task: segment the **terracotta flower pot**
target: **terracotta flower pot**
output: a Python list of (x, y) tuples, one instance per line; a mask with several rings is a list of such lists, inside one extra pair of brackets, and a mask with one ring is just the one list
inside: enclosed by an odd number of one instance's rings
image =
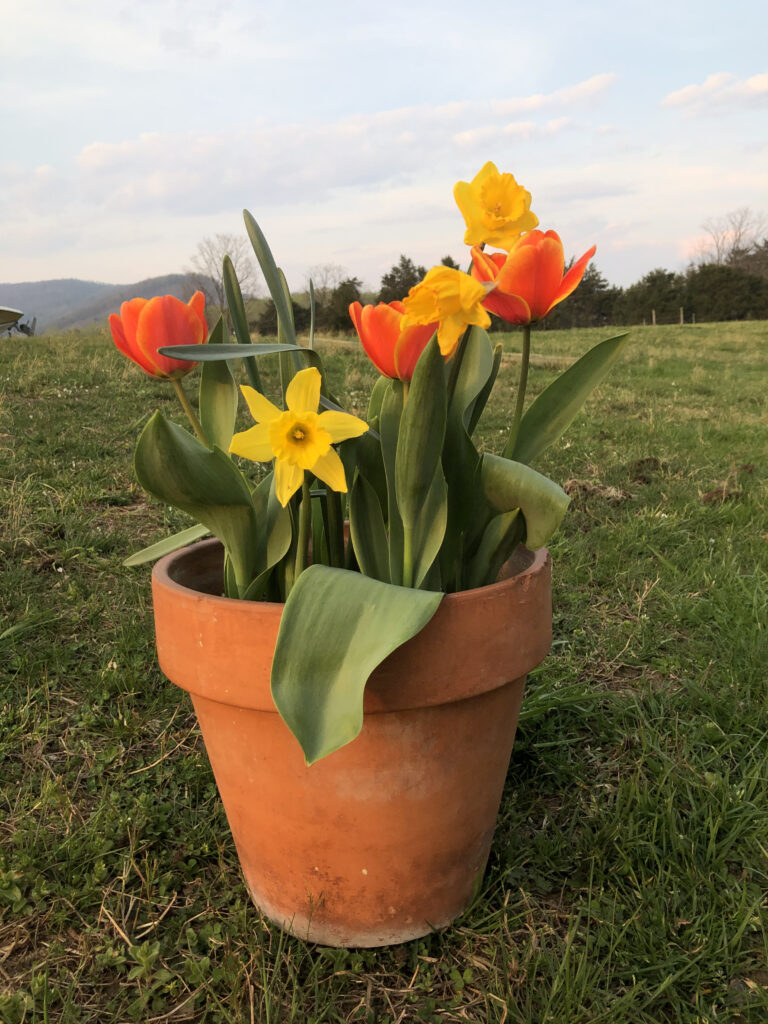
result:
[(521, 571), (488, 587), (446, 596), (425, 630), (391, 654), (372, 675), (366, 687), (364, 728), (355, 741), (307, 769), (300, 747), (275, 710), (270, 693), (270, 667), (283, 605), (221, 598), (222, 551), (218, 541), (205, 541), (161, 559), (153, 571), (153, 594), (159, 662), (169, 679), (190, 693), (253, 901), (269, 919), (303, 939), (338, 946), (378, 946), (411, 940), (448, 924), (468, 907), (477, 889), (488, 857), (523, 694), (526, 673), (544, 659), (551, 643), (550, 563), (546, 549), (530, 555)]

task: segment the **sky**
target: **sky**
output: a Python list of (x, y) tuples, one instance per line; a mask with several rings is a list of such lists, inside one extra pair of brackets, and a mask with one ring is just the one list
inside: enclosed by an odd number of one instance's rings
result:
[(596, 265), (612, 284), (629, 285), (657, 266), (682, 271), (706, 239), (703, 223), (743, 207), (768, 215), (768, 5), (765, 0), (606, 2), (472, 0), (356, 0), (206, 0), (3, 0), (4, 53), (0, 62), (0, 282), (72, 277), (121, 284), (189, 268), (200, 240), (218, 233), (244, 235), (242, 210), (247, 207), (260, 224), (293, 289), (303, 289), (311, 267), (334, 263), (373, 289), (402, 253), (428, 268), (448, 254), (465, 266), (464, 225), (452, 196), (454, 182), (471, 179), (488, 159), (528, 189), (542, 229), (557, 229), (569, 257), (597, 243)]

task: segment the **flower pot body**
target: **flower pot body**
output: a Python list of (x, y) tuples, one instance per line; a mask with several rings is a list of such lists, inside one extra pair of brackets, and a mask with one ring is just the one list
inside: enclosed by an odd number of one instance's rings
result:
[(372, 674), (366, 686), (363, 731), (352, 743), (308, 768), (298, 743), (275, 710), (270, 691), (271, 664), (283, 605), (221, 598), (222, 550), (217, 541), (205, 541), (158, 561), (153, 573), (153, 595), (159, 663), (168, 678), (190, 693), (251, 896), (266, 917), (302, 939), (330, 945), (371, 947), (409, 941), (448, 924), (467, 908), (476, 892), (487, 861), (521, 705), (526, 673), (544, 658), (551, 644), (550, 562), (546, 549), (530, 555), (523, 570), (488, 587), (446, 596), (429, 624), (415, 637), (393, 652)]

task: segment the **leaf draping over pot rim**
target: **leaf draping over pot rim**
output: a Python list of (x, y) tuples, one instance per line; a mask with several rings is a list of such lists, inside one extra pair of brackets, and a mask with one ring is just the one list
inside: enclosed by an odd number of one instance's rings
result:
[(391, 652), (418, 633), (434, 615), (444, 595), (391, 585), (350, 571), (313, 564), (301, 574), (292, 589), (283, 612), (272, 667), (272, 694), (278, 711), (302, 747), (308, 766), (339, 749), (359, 735), (363, 724), (363, 692), (370, 674)]

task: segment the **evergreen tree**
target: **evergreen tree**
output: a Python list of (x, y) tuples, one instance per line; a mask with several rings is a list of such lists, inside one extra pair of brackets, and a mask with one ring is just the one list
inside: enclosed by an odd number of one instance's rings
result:
[(542, 325), (544, 329), (602, 326), (613, 322), (613, 309), (621, 290), (610, 285), (594, 264), (590, 263), (586, 269), (582, 281), (574, 292), (554, 308)]
[(404, 299), (412, 287), (421, 281), (427, 270), (422, 266), (416, 266), (410, 258), (401, 255), (398, 263), (393, 266), (390, 271), (382, 277), (378, 301), (386, 303)]
[(350, 277), (340, 282), (332, 291), (327, 303), (317, 314), (319, 323), (324, 329), (334, 332), (348, 332), (354, 329), (349, 313), (349, 307), (352, 302), (361, 301), (362, 281), (355, 277)]
[(657, 323), (678, 323), (680, 307), (685, 305), (684, 298), (684, 279), (679, 275), (661, 268), (656, 268), (648, 273), (638, 282), (625, 289), (617, 298), (614, 308), (614, 321), (626, 324), (635, 324), (652, 321), (654, 310)]
[(684, 303), (687, 319), (690, 314), (694, 315), (697, 322), (705, 322), (753, 319), (768, 319), (768, 280), (733, 266), (718, 264), (705, 264), (689, 269), (685, 278)]
[[(261, 336), (275, 337), (277, 333), (277, 312), (273, 301), (269, 299), (254, 324), (248, 326), (254, 326)], [(297, 332), (308, 331), (310, 322), (310, 313), (309, 309), (292, 301), (294, 324)]]

